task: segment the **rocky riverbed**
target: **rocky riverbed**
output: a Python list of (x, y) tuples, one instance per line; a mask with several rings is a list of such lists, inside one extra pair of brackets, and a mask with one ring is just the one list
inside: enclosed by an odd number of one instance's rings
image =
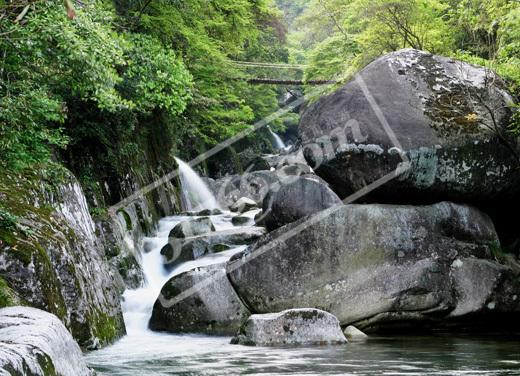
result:
[[(438, 335), (426, 340), (400, 335), (443, 331), (488, 334), (500, 329), (515, 333), (520, 305), (520, 265), (513, 240), (519, 238), (518, 230), (503, 225), (495, 210), (517, 204), (520, 197), (519, 141), (504, 131), (512, 112), (507, 106), (510, 97), (498, 75), (489, 81), (489, 70), (410, 49), (389, 54), (368, 65), (355, 80), (306, 108), (299, 128), (300, 144), (277, 155), (258, 155), (252, 168), (239, 175), (229, 175), (216, 180), (201, 177), (189, 165), (179, 160), (181, 194), (167, 198), (174, 210), (156, 224), (150, 208), (160, 202), (143, 198), (113, 213), (113, 221), (94, 222), (81, 189), (74, 178), (52, 190), (28, 182), (18, 204), (28, 210), (39, 229), (37, 233), (2, 237), (0, 248), (1, 293), (9, 305), (27, 305), (54, 313), (45, 323), (63, 322), (56, 335), (43, 328), (41, 336), (50, 338), (43, 354), (24, 350), (14, 362), (39, 366), (51, 362), (57, 350), (73, 338), (85, 349), (101, 348), (129, 333), (112, 347), (88, 355), (88, 362), (102, 374), (129, 375), (144, 369), (156, 374), (303, 373), (313, 374), (362, 373), (373, 374), (387, 370), (395, 374), (438, 374), (468, 372), (495, 374), (520, 373), (520, 350), (514, 341)], [(0, 363), (13, 368), (13, 355), (0, 351)], [(348, 334), (367, 339), (351, 325), (368, 333), (368, 340), (348, 342)], [(15, 326), (28, 318), (14, 315), (5, 326)], [(272, 346), (280, 349), (250, 349), (241, 345)], [(378, 337), (390, 331), (395, 337)], [(27, 344), (14, 342), (15, 349)]]

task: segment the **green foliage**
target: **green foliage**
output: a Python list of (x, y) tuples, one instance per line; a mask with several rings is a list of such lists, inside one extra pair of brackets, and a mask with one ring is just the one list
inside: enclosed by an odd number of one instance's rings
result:
[[(191, 77), (173, 51), (163, 47), (159, 40), (119, 31), (114, 10), (101, 1), (87, 1), (77, 12), (74, 20), (69, 19), (61, 2), (40, 0), (33, 3), (22, 23), (14, 20), (19, 11), (13, 7), (3, 9), (0, 19), (0, 53), (3, 57), (0, 68), (0, 142), (4, 152), (0, 158), (3, 165), (10, 168), (19, 169), (41, 162), (48, 162), (54, 147), (65, 148), (70, 141), (77, 142), (69, 132), (71, 109), (80, 102), (87, 103), (91, 112), (111, 114), (146, 114), (155, 109), (163, 110), (171, 114), (177, 114), (183, 111), (190, 96), (189, 91)], [(85, 127), (84, 133), (92, 133), (89, 122), (73, 125), (77, 128)]]
[(7, 210), (4, 208), (0, 207), (0, 229), (3, 229), (9, 231), (15, 230), (18, 221), (18, 217), (11, 213)]
[(184, 111), (188, 102), (191, 98), (190, 92), (186, 87), (191, 81), (191, 76), (182, 63), (176, 57), (174, 51), (164, 48), (159, 40), (149, 36), (130, 33), (127, 37), (130, 47), (125, 55), (127, 66), (123, 76), (122, 92), (126, 94), (128, 99), (142, 112), (149, 113), (155, 109), (160, 109), (174, 115)]
[(307, 59), (310, 66), (305, 75), (306, 79), (335, 79), (346, 80), (354, 73), (376, 58), (386, 53), (408, 47), (428, 50), (436, 53), (445, 54), (452, 49), (453, 41), (449, 26), (444, 21), (448, 6), (439, 0), (314, 0), (296, 22), (299, 32), (293, 42), (307, 50)]
[(184, 137), (193, 140), (194, 150), (213, 145), (249, 127), (253, 121), (277, 109), (277, 91), (266, 88), (252, 87), (240, 80), (235, 79), (243, 76), (243, 72), (235, 67), (230, 60), (282, 61), (287, 59), (287, 52), (284, 46), (285, 30), (281, 22), (281, 14), (277, 12), (270, 1), (227, 0), (215, 1), (196, 0), (187, 2), (175, 2), (164, 0), (150, 2), (145, 8), (146, 1), (134, 1), (120, 6), (130, 21), (138, 19), (138, 23), (134, 22), (135, 27), (159, 38), (166, 44), (171, 45), (181, 53), (188, 68), (194, 79), (193, 98), (183, 115), (177, 118), (177, 125), (185, 130)]
[(5, 280), (5, 279), (0, 276), (0, 308), (8, 307), (18, 305), (20, 304), (19, 300), (14, 292), (9, 286)]
[(489, 66), (511, 81), (512, 90), (517, 91), (520, 80), (520, 3), (504, 0), (313, 0), (296, 21), (297, 32), (292, 36), (293, 54), (301, 60), (301, 55), (298, 51), (304, 51), (305, 60), (309, 65), (305, 75), (306, 79), (329, 79), (333, 77), (345, 81), (371, 61), (386, 53), (408, 47), (425, 50), (438, 54), (460, 58), (473, 63)]

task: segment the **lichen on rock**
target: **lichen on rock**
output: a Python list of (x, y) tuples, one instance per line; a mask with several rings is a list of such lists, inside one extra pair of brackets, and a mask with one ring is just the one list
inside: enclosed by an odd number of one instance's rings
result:
[(9, 287), (24, 304), (45, 310), (56, 315), (72, 333), (75, 339), (84, 347), (95, 347), (112, 342), (125, 332), (121, 311), (119, 293), (122, 289), (120, 280), (108, 265), (103, 246), (96, 236), (94, 223), (88, 210), (85, 198), (78, 183), (70, 173), (66, 173), (61, 181), (52, 181), (44, 179), (36, 173), (27, 173), (23, 176), (6, 173), (0, 179), (0, 194), (3, 198), (3, 205), (9, 208), (19, 219), (15, 229), (0, 229), (0, 275)]

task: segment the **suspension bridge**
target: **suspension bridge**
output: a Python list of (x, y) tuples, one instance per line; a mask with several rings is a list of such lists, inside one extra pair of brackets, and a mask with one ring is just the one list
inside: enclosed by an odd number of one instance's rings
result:
[[(313, 86), (320, 85), (326, 85), (335, 84), (337, 81), (327, 80), (306, 80), (306, 81), (299, 79), (287, 79), (265, 78), (254, 77), (252, 78), (244, 78), (248, 83), (253, 84), (281, 85), (292, 86), (296, 86), (309, 85)], [(275, 69), (282, 70), (291, 70), (302, 71), (308, 66), (301, 64), (273, 63), (242, 61), (241, 61), (230, 60), (236, 67), (253, 68)]]

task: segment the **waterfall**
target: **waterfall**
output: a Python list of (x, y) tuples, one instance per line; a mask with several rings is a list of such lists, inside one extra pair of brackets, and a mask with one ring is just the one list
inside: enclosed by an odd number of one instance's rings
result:
[(286, 145), (285, 144), (279, 136), (279, 135), (272, 131), (270, 127), (267, 127), (274, 140), (275, 146), (276, 149), (280, 150), (284, 150), (286, 149)]
[(182, 188), (182, 195), (184, 210), (189, 211), (199, 211), (205, 209), (214, 209), (219, 207), (215, 197), (211, 192), (206, 184), (200, 177), (188, 164), (177, 158), (175, 159), (179, 167), (179, 172)]
[[(171, 270), (164, 269), (164, 260), (160, 250), (169, 242), (169, 233), (179, 222), (195, 218), (190, 216), (174, 216), (161, 219), (158, 224), (157, 233), (152, 237), (144, 238), (143, 242), (148, 243), (147, 248), (152, 249), (148, 252), (142, 252), (141, 266), (145, 279), (145, 284), (138, 289), (125, 291), (122, 305), (124, 317), (128, 335), (134, 340), (136, 336), (148, 336), (159, 335), (148, 331), (148, 323), (152, 313), (153, 306), (162, 288), (167, 281), (174, 276), (195, 268), (207, 265), (219, 264), (227, 262), (231, 256), (245, 249), (245, 245), (230, 250), (208, 255), (199, 259), (183, 263)], [(234, 228), (230, 216), (222, 215), (210, 216), (217, 232)]]

